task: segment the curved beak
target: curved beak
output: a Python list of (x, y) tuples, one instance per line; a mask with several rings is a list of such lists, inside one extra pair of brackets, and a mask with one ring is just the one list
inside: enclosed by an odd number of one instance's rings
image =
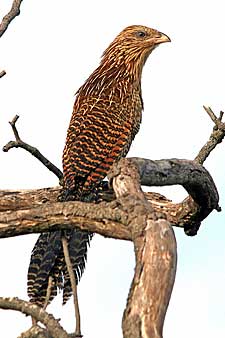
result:
[(156, 38), (155, 39), (155, 43), (158, 44), (167, 42), (171, 42), (171, 40), (166, 34), (159, 32), (160, 36)]

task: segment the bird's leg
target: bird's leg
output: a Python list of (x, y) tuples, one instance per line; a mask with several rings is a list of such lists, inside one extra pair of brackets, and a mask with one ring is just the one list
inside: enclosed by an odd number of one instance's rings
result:
[(63, 235), (62, 239), (63, 253), (64, 253), (65, 261), (69, 275), (70, 279), (73, 296), (75, 313), (76, 324), (75, 331), (75, 335), (77, 338), (82, 337), (81, 333), (80, 320), (80, 315), (78, 299), (77, 288), (76, 281), (72, 266), (69, 254), (68, 248), (68, 244), (67, 240)]

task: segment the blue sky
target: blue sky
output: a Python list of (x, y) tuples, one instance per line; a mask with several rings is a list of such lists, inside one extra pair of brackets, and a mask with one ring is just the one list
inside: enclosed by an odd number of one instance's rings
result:
[[(142, 85), (145, 108), (141, 128), (128, 155), (158, 159), (171, 157), (193, 159), (212, 131), (212, 123), (202, 108), (202, 104), (211, 106), (216, 113), (225, 109), (224, 80), (225, 76), (225, 59), (224, 36), (225, 30), (223, 1), (147, 1), (116, 0), (108, 3), (101, 0), (77, 2), (71, 0), (61, 1), (30, 1), (24, 0), (21, 7), (21, 15), (15, 19), (0, 41), (0, 70), (5, 69), (7, 74), (0, 82), (0, 148), (12, 138), (12, 132), (8, 123), (15, 114), (19, 114), (18, 128), (22, 139), (35, 146), (59, 167), (67, 129), (74, 100), (74, 93), (99, 63), (101, 54), (116, 35), (125, 27), (131, 24), (143, 24), (168, 34), (173, 42), (158, 47), (149, 58), (144, 68)], [(178, 247), (178, 263), (176, 280), (164, 327), (164, 338), (200, 338), (225, 338), (225, 247), (224, 210), (220, 213), (214, 212), (203, 222), (198, 235), (193, 238), (186, 237), (181, 229), (175, 229)], [(82, 330), (85, 338), (105, 337), (106, 331), (108, 338), (122, 337), (121, 320), (134, 268), (134, 256), (132, 244), (124, 241), (105, 239), (96, 235), (92, 241), (88, 256), (87, 268), (79, 286), (82, 320)], [(37, 236), (28, 236), (1, 240), (0, 253), (0, 290), (1, 296), (17, 296), (26, 300), (26, 274), (29, 261), (29, 256)], [(0, 166), (1, 189), (27, 189), (58, 185), (57, 179), (39, 163), (20, 148), (6, 153), (0, 152)], [(225, 210), (224, 167), (225, 142), (217, 147), (205, 164), (214, 179), (219, 191), (221, 208)], [(21, 314), (8, 311), (0, 311), (1, 332), (8, 332), (7, 338), (13, 338), (30, 326), (30, 321)], [(49, 308), (70, 332), (74, 328), (72, 300), (62, 309), (60, 296)], [(183, 189), (177, 186), (158, 190), (176, 201), (180, 201), (185, 195)], [(0, 16), (5, 15), (12, 1), (3, 0), (0, 4)], [(8, 322), (15, 323), (8, 328)]]

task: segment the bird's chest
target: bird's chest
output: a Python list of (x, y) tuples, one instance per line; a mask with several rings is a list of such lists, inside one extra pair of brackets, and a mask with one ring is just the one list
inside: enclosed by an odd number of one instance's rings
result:
[(132, 140), (134, 138), (138, 131), (140, 127), (142, 117), (143, 103), (140, 91), (135, 90), (123, 101), (125, 102), (121, 105), (121, 109), (120, 113), (121, 117), (121, 122), (124, 123), (128, 123), (130, 126)]

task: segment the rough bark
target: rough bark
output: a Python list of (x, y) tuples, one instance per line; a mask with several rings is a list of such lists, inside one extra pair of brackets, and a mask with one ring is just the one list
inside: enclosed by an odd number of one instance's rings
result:
[(135, 167), (130, 161), (125, 159), (121, 161), (117, 166), (114, 166), (113, 175), (114, 175), (113, 186), (117, 197), (120, 201), (122, 207), (129, 213), (128, 227), (131, 233), (133, 243), (134, 243), (136, 261), (135, 268), (135, 273), (130, 290), (126, 309), (124, 313), (122, 326), (123, 330), (124, 338), (162, 338), (162, 332), (165, 315), (169, 302), (175, 278), (176, 270), (176, 240), (170, 223), (165, 219), (165, 215), (160, 213), (156, 213), (147, 200), (141, 189), (137, 171)]
[[(0, 209), (0, 238), (45, 231), (61, 229), (78, 226), (82, 229), (94, 232), (110, 237), (131, 240), (126, 227), (127, 223), (127, 214), (121, 209), (117, 200), (110, 203), (103, 202), (97, 205), (78, 202), (56, 202), (59, 191), (59, 189), (49, 188), (44, 189), (25, 191), (0, 191), (1, 204)], [(167, 214), (167, 219), (175, 226), (183, 227), (188, 235), (196, 235), (201, 222), (213, 209), (219, 209), (218, 204), (218, 194), (214, 183), (209, 173), (201, 166), (192, 161), (182, 160), (169, 160), (153, 161), (136, 158), (129, 160), (137, 166), (141, 175), (141, 183), (145, 185), (155, 185), (178, 184), (182, 184), (191, 195), (181, 203), (173, 203), (158, 194), (150, 193), (146, 194), (146, 196), (156, 212), (159, 211)]]
[(46, 327), (50, 335), (53, 337), (67, 338), (69, 337), (65, 330), (61, 327), (57, 320), (55, 320), (53, 316), (44, 311), (43, 309), (36, 305), (17, 298), (4, 298), (0, 297), (0, 308), (5, 309), (11, 309), (22, 312), (23, 313), (27, 315), (29, 315), (35, 318), (39, 321), (43, 323)]
[(12, 6), (10, 10), (3, 18), (1, 23), (0, 24), (0, 37), (4, 34), (7, 29), (9, 25), (15, 17), (19, 15), (20, 13), (20, 7), (23, 0), (14, 0), (12, 4)]
[(123, 318), (123, 330), (124, 338), (162, 338), (162, 334), (164, 321), (172, 290), (174, 284), (176, 269), (176, 242), (172, 227), (169, 222), (163, 219), (153, 220), (149, 219), (150, 214), (143, 218), (142, 225), (138, 219), (134, 219), (135, 223), (145, 228), (133, 237), (136, 261), (135, 269), (135, 273), (130, 291), (126, 308)]

